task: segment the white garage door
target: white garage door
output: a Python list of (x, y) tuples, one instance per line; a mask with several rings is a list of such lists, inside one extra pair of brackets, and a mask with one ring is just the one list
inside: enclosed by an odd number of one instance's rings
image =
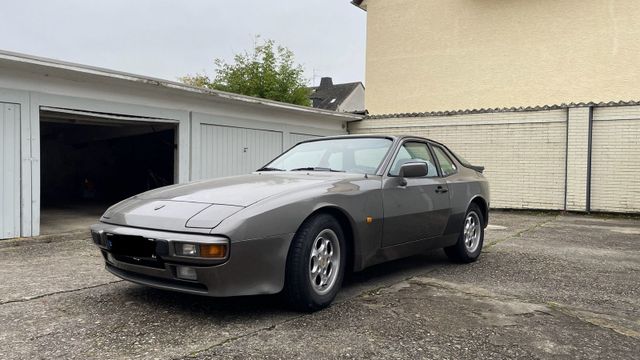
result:
[(308, 134), (294, 133), (290, 133), (289, 138), (291, 146), (292, 146), (300, 142), (305, 141), (307, 140), (321, 137), (322, 136)]
[(591, 210), (596, 211), (619, 212), (640, 212), (640, 142), (640, 107), (614, 107), (610, 108), (594, 108), (594, 117), (592, 137)]
[(0, 212), (0, 239), (17, 237), (20, 236), (20, 124), (20, 106), (15, 104), (0, 103), (0, 170)]
[(200, 169), (200, 178), (212, 178), (250, 173), (274, 158), (283, 151), (283, 133), (279, 131), (261, 130), (245, 128), (205, 124), (201, 124)]

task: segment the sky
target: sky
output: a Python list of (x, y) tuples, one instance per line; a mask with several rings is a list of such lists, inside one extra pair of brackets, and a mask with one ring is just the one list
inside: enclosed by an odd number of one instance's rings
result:
[(172, 80), (184, 75), (199, 73), (214, 74), (213, 59), (220, 58), (230, 61), (235, 53), (252, 49), (256, 35), (264, 39), (271, 39), (293, 51), (311, 84), (317, 85), (323, 76), (333, 77), (334, 83), (364, 81), (366, 20), (366, 13), (350, 4), (350, 0), (153, 0), (4, 0), (0, 20), (0, 49)]

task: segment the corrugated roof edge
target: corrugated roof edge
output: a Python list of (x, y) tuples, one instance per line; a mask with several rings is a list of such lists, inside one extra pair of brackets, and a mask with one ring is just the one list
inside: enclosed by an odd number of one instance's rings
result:
[(77, 72), (146, 84), (165, 87), (170, 89), (179, 90), (191, 93), (196, 93), (213, 96), (223, 99), (234, 101), (256, 104), (272, 107), (297, 111), (307, 112), (336, 117), (346, 121), (360, 120), (363, 116), (349, 113), (344, 113), (291, 104), (260, 98), (242, 95), (220, 91), (195, 87), (178, 82), (108, 69), (42, 57), (8, 51), (4, 50), (0, 50), (0, 60), (5, 60), (31, 64)]
[(464, 110), (442, 111), (403, 113), (382, 114), (374, 115), (367, 115), (364, 119), (378, 119), (401, 118), (426, 117), (445, 116), (474, 114), (495, 113), (522, 112), (529, 112), (555, 110), (580, 107), (602, 107), (625, 106), (636, 106), (640, 105), (640, 101), (624, 101), (599, 102), (593, 102), (565, 103), (554, 105), (535, 106), (525, 107), (495, 108), (472, 109)]

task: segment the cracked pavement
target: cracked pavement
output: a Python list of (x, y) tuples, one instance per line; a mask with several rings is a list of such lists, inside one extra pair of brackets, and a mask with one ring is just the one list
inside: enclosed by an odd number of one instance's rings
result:
[(484, 252), (476, 263), (465, 265), (452, 264), (438, 251), (377, 266), (349, 276), (335, 304), (328, 309), (312, 314), (290, 312), (276, 296), (217, 299), (161, 291), (118, 280), (104, 270), (101, 257), (86, 236), (72, 235), (68, 240), (49, 243), (24, 242), (21, 246), (7, 246), (0, 249), (0, 359), (64, 358), (148, 358), (152, 359), (215, 358), (415, 358), (452, 359), (552, 358), (619, 359), (637, 358), (640, 353), (640, 219), (494, 211), (486, 234)]

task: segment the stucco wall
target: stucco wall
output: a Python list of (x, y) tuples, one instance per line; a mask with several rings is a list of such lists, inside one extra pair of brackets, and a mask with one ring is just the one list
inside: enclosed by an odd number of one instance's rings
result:
[(622, 100), (636, 100), (640, 98), (640, 22), (640, 3), (636, 0), (500, 0), (368, 0), (367, 82), (366, 105), (371, 114), (530, 106), (576, 102), (602, 102)]

